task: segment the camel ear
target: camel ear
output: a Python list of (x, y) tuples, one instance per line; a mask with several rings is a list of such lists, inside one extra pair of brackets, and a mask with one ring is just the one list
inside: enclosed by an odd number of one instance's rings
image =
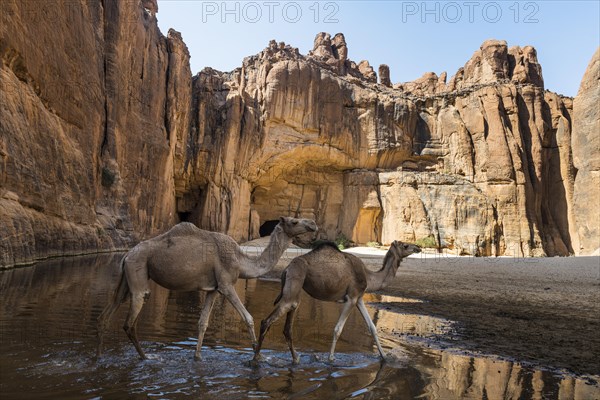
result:
[(282, 216), (281, 218), (280, 216), (280, 223), (281, 223), (285, 224), (286, 220), (286, 218)]
[(392, 246), (398, 246), (398, 242), (399, 241), (395, 240), (392, 242)]

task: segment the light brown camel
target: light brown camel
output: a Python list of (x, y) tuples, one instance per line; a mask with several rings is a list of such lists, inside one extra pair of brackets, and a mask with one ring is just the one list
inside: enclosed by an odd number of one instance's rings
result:
[(369, 316), (362, 298), (364, 293), (384, 289), (394, 277), (402, 259), (411, 254), (421, 252), (420, 246), (394, 241), (384, 258), (382, 267), (378, 272), (370, 271), (358, 257), (340, 251), (334, 243), (326, 242), (305, 255), (295, 258), (283, 272), (281, 278), (282, 286), (281, 291), (275, 302), (276, 308), (261, 324), (259, 340), (255, 352), (254, 361), (262, 359), (259, 353), (265, 336), (271, 325), (283, 315), (287, 314), (284, 330), (284, 335), (289, 346), (294, 364), (299, 363), (299, 357), (293, 346), (292, 331), (293, 322), (300, 300), (301, 289), (305, 290), (309, 295), (318, 300), (344, 303), (339, 319), (335, 327), (329, 356), (329, 360), (333, 362), (336, 343), (343, 329), (352, 307), (356, 305), (373, 336), (381, 357), (385, 357), (378, 338), (376, 328)]
[(201, 347), (212, 309), (217, 293), (224, 295), (246, 322), (254, 349), (256, 345), (253, 319), (240, 300), (235, 290), (234, 286), (238, 278), (256, 278), (272, 270), (283, 253), (289, 246), (295, 236), (310, 232), (316, 232), (317, 226), (313, 220), (282, 217), (271, 235), (269, 243), (260, 256), (255, 257), (247, 256), (232, 238), (224, 234), (202, 230), (190, 223), (184, 222), (180, 223), (167, 232), (154, 238), (141, 242), (127, 253), (121, 261), (121, 276), (119, 284), (111, 300), (98, 319), (98, 355), (102, 354), (103, 333), (107, 328), (114, 313), (127, 298), (131, 299), (129, 311), (123, 328), (142, 359), (146, 357), (138, 341), (136, 330), (138, 316), (149, 294), (149, 279), (168, 289), (184, 291), (202, 290), (207, 292), (198, 323), (199, 332), (195, 355), (196, 360), (201, 359)]

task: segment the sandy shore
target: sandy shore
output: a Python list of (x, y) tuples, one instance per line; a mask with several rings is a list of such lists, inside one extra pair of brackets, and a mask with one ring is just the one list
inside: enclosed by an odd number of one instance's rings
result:
[(438, 316), (459, 322), (462, 327), (453, 345), (460, 348), (494, 354), (553, 368), (563, 368), (578, 374), (600, 374), (600, 257), (525, 259), (501, 258), (497, 259), (461, 258), (450, 259), (410, 258), (403, 263), (394, 281), (386, 290), (388, 294), (423, 299), (426, 303), (400, 303), (394, 307), (399, 310)]
[[(458, 322), (458, 335), (438, 343), (439, 346), (494, 355), (554, 369), (563, 369), (579, 375), (600, 375), (600, 257), (536, 258), (484, 258), (425, 255), (415, 254), (404, 260), (394, 280), (382, 294), (419, 299), (425, 302), (403, 303), (385, 303), (393, 311), (415, 313), (439, 317)], [(352, 250), (372, 269), (380, 268), (384, 252), (366, 248)], [(306, 251), (302, 249), (291, 249), (282, 258), (276, 269), (269, 274), (268, 278), (278, 278), (281, 271), (293, 257)]]

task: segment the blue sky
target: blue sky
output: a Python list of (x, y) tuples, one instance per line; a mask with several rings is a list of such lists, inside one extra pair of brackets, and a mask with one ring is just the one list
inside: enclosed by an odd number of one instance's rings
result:
[(487, 38), (504, 39), (510, 45), (533, 45), (537, 50), (547, 89), (569, 96), (576, 95), (583, 74), (600, 41), (600, 1), (385, 1), (289, 1), (285, 0), (231, 1), (159, 0), (158, 23), (165, 35), (170, 27), (180, 31), (191, 53), (192, 72), (196, 73), (206, 66), (226, 72), (240, 66), (244, 57), (258, 53), (273, 39), (298, 47), (303, 55), (312, 49), (314, 38), (317, 32), (344, 33), (348, 46), (349, 58), (357, 62), (366, 58), (377, 71), (378, 65), (384, 63), (390, 66), (392, 83), (414, 80), (429, 71), (440, 73), (447, 70), (449, 78), (465, 63)]

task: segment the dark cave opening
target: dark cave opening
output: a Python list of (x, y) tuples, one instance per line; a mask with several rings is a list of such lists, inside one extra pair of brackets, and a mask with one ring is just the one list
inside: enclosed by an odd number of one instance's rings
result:
[(265, 222), (260, 226), (259, 231), (260, 237), (269, 236), (273, 231), (278, 224), (280, 220), (269, 220)]
[(189, 219), (191, 212), (178, 212), (178, 217), (180, 222), (189, 222)]

